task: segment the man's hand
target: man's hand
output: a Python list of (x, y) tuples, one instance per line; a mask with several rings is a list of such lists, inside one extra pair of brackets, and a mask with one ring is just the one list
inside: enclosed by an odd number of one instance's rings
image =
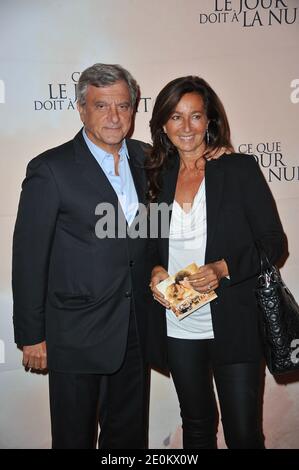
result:
[(214, 290), (219, 287), (219, 283), (222, 278), (230, 275), (229, 274), (227, 264), (224, 259), (216, 262), (201, 266), (198, 272), (188, 277), (188, 280), (194, 289), (201, 293), (210, 292), (208, 291)]
[(217, 149), (209, 151), (208, 156), (207, 155), (208, 160), (218, 159), (219, 157), (225, 153), (227, 154), (231, 154), (233, 150), (230, 148), (222, 147), (219, 149)]
[(152, 271), (151, 281), (150, 283), (150, 287), (152, 291), (154, 299), (158, 301), (161, 304), (168, 309), (170, 308), (170, 303), (166, 300), (164, 296), (156, 287), (157, 284), (165, 279), (167, 279), (169, 276), (168, 272), (161, 266), (156, 266)]
[(30, 346), (23, 346), (23, 359), (22, 363), (24, 367), (36, 370), (43, 370), (47, 368), (47, 356), (46, 343), (44, 340), (43, 342)]

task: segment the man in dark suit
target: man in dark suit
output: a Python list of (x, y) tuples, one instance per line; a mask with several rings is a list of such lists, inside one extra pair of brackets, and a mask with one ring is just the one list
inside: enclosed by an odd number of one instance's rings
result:
[[(130, 230), (139, 212), (139, 203), (145, 203), (146, 181), (143, 168), (144, 146), (141, 142), (125, 139), (131, 127), (138, 90), (136, 82), (128, 71), (117, 65), (96, 64), (83, 72), (78, 83), (78, 108), (84, 127), (71, 141), (43, 153), (29, 163), (22, 190), (14, 235), (13, 260), (14, 325), (16, 343), (23, 348), (23, 366), (38, 370), (48, 368), (53, 448), (92, 448), (96, 445), (98, 422), (101, 428), (99, 443), (100, 448), (145, 448), (146, 443), (148, 391), (145, 352), (147, 320), (144, 299), (147, 283), (145, 266), (146, 238), (130, 238)], [(104, 230), (96, 230), (100, 204), (108, 204), (114, 216), (115, 233), (105, 236)]]

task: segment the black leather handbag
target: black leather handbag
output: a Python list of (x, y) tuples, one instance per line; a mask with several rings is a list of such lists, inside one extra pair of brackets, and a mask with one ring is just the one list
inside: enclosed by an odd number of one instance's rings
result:
[(261, 263), (261, 272), (255, 292), (258, 304), (261, 312), (260, 319), (260, 324), (264, 347), (264, 353), (267, 367), (272, 374), (279, 374), (291, 372), (295, 370), (299, 370), (299, 307), (296, 301), (282, 279), (279, 270), (273, 265), (269, 261), (264, 251), (258, 246)]

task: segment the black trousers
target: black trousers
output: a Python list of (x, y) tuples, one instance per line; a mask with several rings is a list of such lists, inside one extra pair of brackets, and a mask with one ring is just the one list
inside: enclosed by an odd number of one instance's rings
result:
[(262, 421), (261, 414), (261, 366), (259, 362), (218, 365), (214, 362), (213, 340), (188, 340), (172, 338), (168, 338), (168, 353), (170, 370), (178, 396), (180, 405), (183, 429), (183, 447), (187, 449), (212, 449), (217, 447), (216, 439), (218, 419), (218, 413), (213, 386), (213, 375), (216, 384), (221, 413), (224, 435), (227, 447), (233, 449), (264, 449), (264, 440), (261, 425)]
[(52, 441), (52, 449), (87, 449), (96, 448), (98, 433), (98, 428), (100, 424), (99, 447), (103, 449), (138, 449), (147, 447), (148, 411), (148, 371), (142, 361), (136, 329), (134, 314), (131, 314), (126, 355), (121, 368), (115, 373), (111, 375), (63, 373), (49, 370), (50, 409), (51, 413)]

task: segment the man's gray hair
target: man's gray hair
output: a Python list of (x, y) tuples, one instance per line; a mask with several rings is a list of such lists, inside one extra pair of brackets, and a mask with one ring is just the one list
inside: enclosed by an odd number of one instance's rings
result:
[(137, 82), (128, 71), (119, 65), (115, 64), (105, 64), (97, 63), (83, 71), (79, 79), (77, 87), (77, 100), (80, 105), (84, 105), (86, 102), (86, 95), (88, 86), (90, 85), (98, 87), (106, 87), (114, 84), (119, 81), (125, 81), (128, 86), (131, 100), (131, 104), (133, 108), (135, 107), (139, 89)]

